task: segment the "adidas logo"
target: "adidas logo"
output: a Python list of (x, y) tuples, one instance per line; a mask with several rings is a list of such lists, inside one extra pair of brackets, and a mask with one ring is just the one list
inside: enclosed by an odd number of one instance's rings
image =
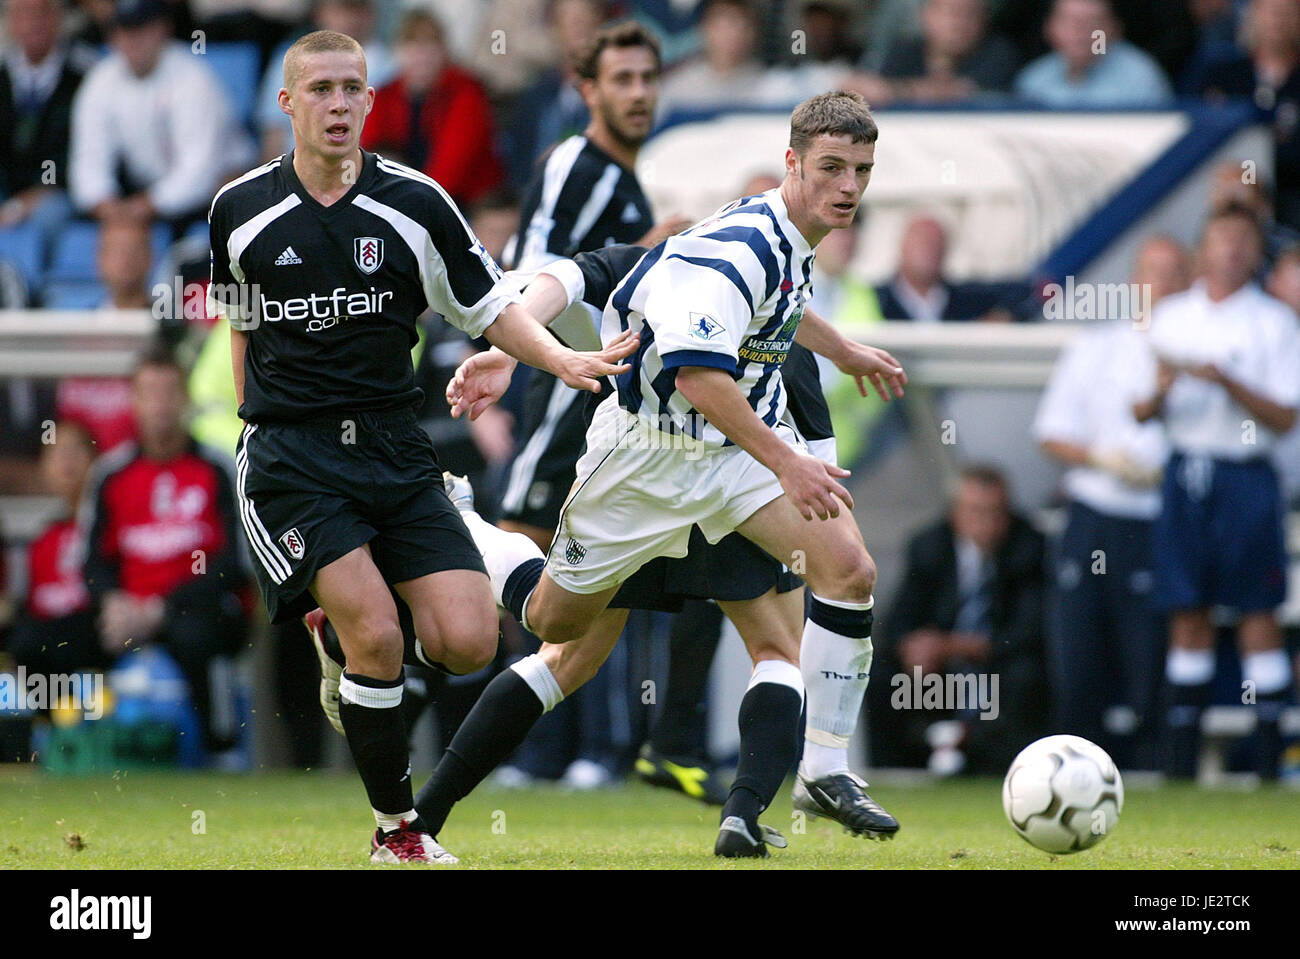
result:
[(275, 261), (274, 265), (279, 266), (298, 264), (303, 262), (301, 258), (297, 255), (292, 246), (288, 246)]
[(622, 222), (627, 223), (632, 223), (640, 219), (641, 213), (634, 201), (628, 201), (622, 213), (621, 218)]

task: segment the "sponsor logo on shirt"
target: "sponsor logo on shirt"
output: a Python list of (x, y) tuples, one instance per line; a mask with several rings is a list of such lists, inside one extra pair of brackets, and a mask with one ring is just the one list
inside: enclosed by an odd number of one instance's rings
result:
[(259, 322), (306, 321), (308, 331), (318, 331), (330, 328), (354, 316), (377, 315), (383, 312), (386, 303), (394, 298), (394, 292), (370, 287), (368, 292), (353, 292), (344, 287), (338, 287), (328, 294), (312, 294), (307, 297), (297, 297), (280, 300), (269, 299), (261, 293)]

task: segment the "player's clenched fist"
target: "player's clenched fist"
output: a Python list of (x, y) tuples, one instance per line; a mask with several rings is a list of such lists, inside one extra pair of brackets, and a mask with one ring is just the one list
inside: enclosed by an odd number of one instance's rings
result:
[(778, 478), (784, 491), (806, 520), (816, 517), (823, 520), (839, 516), (841, 502), (849, 509), (853, 509), (853, 500), (848, 490), (837, 481), (835, 477), (849, 477), (849, 471), (806, 454), (797, 454), (787, 465), (778, 472)]

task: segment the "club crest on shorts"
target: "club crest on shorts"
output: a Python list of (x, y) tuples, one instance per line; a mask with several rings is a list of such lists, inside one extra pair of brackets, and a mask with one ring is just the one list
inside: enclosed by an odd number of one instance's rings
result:
[(354, 260), (359, 269), (367, 275), (374, 273), (382, 264), (384, 252), (384, 242), (382, 238), (370, 237), (356, 237), (354, 241)]
[(292, 528), (283, 534), (278, 540), (295, 560), (299, 560), (303, 558), (305, 549), (305, 545), (302, 536), (296, 528)]
[(574, 539), (570, 538), (565, 551), (565, 557), (568, 563), (575, 566), (580, 564), (585, 558), (587, 554), (587, 548)]

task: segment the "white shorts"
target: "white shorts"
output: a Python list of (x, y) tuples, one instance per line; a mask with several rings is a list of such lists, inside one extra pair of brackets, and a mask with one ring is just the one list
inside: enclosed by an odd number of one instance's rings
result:
[[(559, 585), (572, 593), (591, 594), (619, 585), (649, 560), (660, 556), (685, 557), (692, 526), (698, 524), (710, 543), (716, 543), (765, 505), (785, 494), (775, 474), (738, 446), (706, 447), (688, 437), (660, 432), (650, 422), (620, 408), (616, 393), (599, 405), (587, 433), (587, 449), (577, 464), (575, 484), (562, 510), (556, 536), (547, 559), (546, 573)], [(774, 430), (788, 445), (807, 453), (806, 445), (793, 426), (779, 422)]]

